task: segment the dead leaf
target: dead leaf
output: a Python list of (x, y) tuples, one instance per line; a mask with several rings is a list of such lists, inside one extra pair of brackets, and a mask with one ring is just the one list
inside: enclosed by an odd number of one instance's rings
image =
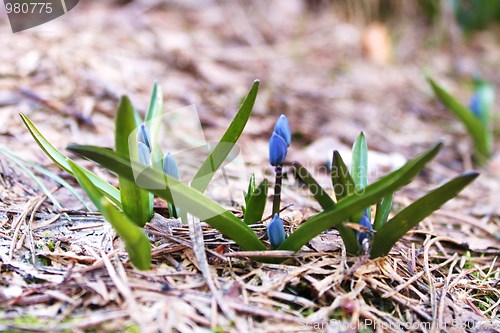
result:
[(310, 241), (310, 246), (314, 249), (319, 252), (334, 252), (339, 250), (342, 246), (342, 241), (340, 235), (328, 234), (321, 234)]

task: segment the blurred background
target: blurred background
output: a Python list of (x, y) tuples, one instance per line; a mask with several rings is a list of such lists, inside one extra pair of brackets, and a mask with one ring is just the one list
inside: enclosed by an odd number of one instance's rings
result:
[[(439, 184), (473, 167), (471, 139), (460, 122), (436, 100), (424, 75), (429, 74), (467, 106), (473, 93), (473, 78), (487, 79), (500, 96), (500, 1), (496, 0), (278, 0), (234, 1), (189, 0), (81, 1), (70, 12), (48, 23), (13, 34), (4, 7), (0, 5), (0, 250), (0, 255), (14, 249), (22, 222), (30, 236), (35, 216), (51, 229), (39, 228), (34, 237), (47, 255), (61, 255), (46, 247), (55, 239), (77, 255), (86, 254), (81, 262), (88, 266), (76, 273), (88, 282), (82, 289), (69, 283), (64, 290), (76, 303), (68, 302), (59, 282), (49, 285), (47, 294), (39, 295), (46, 287), (35, 283), (19, 304), (38, 309), (29, 313), (62, 323), (71, 312), (91, 314), (77, 323), (92, 326), (99, 310), (119, 309), (118, 317), (107, 311), (98, 320), (109, 321), (111, 331), (123, 331), (128, 313), (167, 331), (161, 318), (169, 318), (168, 324), (190, 322), (222, 331), (214, 325), (224, 321), (222, 314), (206, 320), (216, 310), (211, 299), (185, 301), (188, 289), (204, 290), (205, 285), (187, 245), (178, 246), (181, 257), (161, 245), (167, 259), (146, 275), (121, 267), (119, 275), (127, 275), (136, 286), (149, 286), (136, 292), (147, 295), (138, 312), (126, 296), (123, 302), (115, 302), (120, 292), (93, 258), (112, 239), (101, 219), (82, 210), (82, 206), (43, 173), (47, 168), (77, 187), (76, 182), (58, 169), (36, 144), (17, 114), (23, 111), (55, 146), (63, 151), (69, 143), (90, 144), (109, 147), (114, 145), (115, 111), (121, 95), (127, 94), (143, 115), (155, 80), (161, 84), (167, 111), (191, 105), (196, 106), (207, 141), (218, 141), (255, 79), (262, 80), (254, 112), (239, 141), (248, 172), (256, 171), (258, 183), (265, 176), (272, 180), (274, 172), (268, 161), (268, 141), (279, 114), (287, 114), (294, 136), (286, 159), (304, 162), (322, 184), (331, 184), (325, 170), (333, 149), (339, 149), (346, 160), (355, 137), (363, 130), (367, 138), (371, 181), (405, 162), (437, 141), (443, 141), (444, 149), (409, 186), (398, 192), (392, 209), (395, 213)], [(229, 298), (240, 293), (241, 285), (256, 285), (243, 293), (254, 304), (256, 312), (241, 313), (264, 332), (286, 323), (283, 316), (293, 311), (335, 318), (329, 309), (334, 299), (356, 299), (363, 288), (373, 309), (372, 316), (419, 318), (419, 313), (436, 312), (438, 301), (440, 317), (448, 294), (455, 310), (444, 307), (446, 319), (471, 318), (471, 313), (498, 318), (497, 259), (500, 235), (500, 155), (497, 148), (475, 182), (419, 226), (428, 244), (438, 243), (440, 251), (432, 257), (433, 265), (447, 257), (449, 272), (432, 268), (437, 289), (420, 278), (417, 282), (425, 294), (438, 290), (440, 296), (423, 302), (417, 288), (408, 292), (408, 298), (400, 298), (401, 308), (388, 304), (378, 281), (387, 280), (387, 294), (401, 282), (390, 273), (378, 273), (370, 263), (360, 274), (372, 276), (370, 286), (363, 287), (352, 278), (344, 281), (352, 287), (341, 286), (345, 257), (338, 256), (340, 245), (330, 233), (311, 246), (319, 252), (330, 251), (334, 260), (320, 266), (304, 265), (311, 275), (307, 280), (292, 266), (278, 270), (275, 264), (265, 268), (241, 260), (236, 268), (216, 270), (236, 283), (222, 283)], [(294, 204), (281, 215), (287, 224), (295, 226), (320, 210), (307, 191), (296, 191), (285, 185), (296, 185), (292, 171), (285, 169), (283, 205)], [(458, 257), (455, 248), (444, 250), (431, 234), (467, 243), (481, 269), (471, 269), (470, 251)], [(420, 261), (421, 245), (415, 245), (410, 252), (394, 259), (411, 276), (416, 274), (415, 261)], [(41, 182), (56, 195), (65, 208), (77, 211), (72, 223), (59, 216), (64, 213), (42, 194)], [(495, 147), (500, 147), (499, 104), (497, 97), (492, 115)], [(227, 186), (220, 179), (209, 186), (209, 192), (228, 208), (232, 203), (217, 191)], [(117, 179), (86, 160), (81, 163), (115, 184)], [(8, 269), (0, 265), (0, 285), (7, 286), (12, 283)], [(58, 264), (69, 277), (73, 270), (72, 255)], [(288, 284), (280, 304), (276, 302), (274, 287)], [(242, 189), (246, 189), (249, 175), (239, 175)], [(9, 315), (15, 318), (24, 312), (12, 306)], [(184, 265), (197, 276), (175, 271)], [(7, 148), (22, 159), (16, 160), (3, 153)], [(16, 260), (26, 262), (30, 259), (19, 252)], [(38, 162), (45, 168), (34, 169), (30, 161)], [(260, 311), (282, 311), (270, 317)], [(344, 309), (359, 309), (349, 302)], [(234, 327), (232, 320), (221, 327)], [(264, 294), (263, 302), (253, 302)], [(30, 179), (26, 170), (36, 173)], [(219, 241), (219, 233), (210, 232)]]

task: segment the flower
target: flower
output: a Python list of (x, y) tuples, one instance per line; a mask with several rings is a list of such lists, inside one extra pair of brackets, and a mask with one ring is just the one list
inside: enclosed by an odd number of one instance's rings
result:
[(285, 115), (281, 115), (276, 123), (271, 137), (269, 143), (269, 153), (270, 165), (275, 166), (282, 165), (285, 159), (287, 154), (287, 150), (291, 142), (291, 132), (289, 124), (287, 119)]
[(495, 98), (495, 92), (494, 88), (492, 84), (479, 78), (474, 78), (474, 85), (475, 89), (473, 94), (469, 103), (469, 108), (476, 118), (480, 119), (484, 126), (489, 127), (490, 125), (490, 116), (493, 109)]
[(279, 118), (275, 125), (274, 129), (274, 133), (275, 133), (281, 137), (286, 143), (287, 147), (289, 147), (291, 143), (291, 130), (286, 116), (282, 114)]
[(149, 166), (151, 166), (151, 152), (149, 148), (144, 143), (140, 142), (138, 142), (138, 158), (140, 162), (144, 165)]
[(147, 146), (150, 152), (151, 152), (152, 148), (151, 143), (151, 138), (148, 127), (143, 123), (144, 124), (141, 124), (137, 132), (137, 139), (138, 143), (142, 143)]
[(474, 115), (475, 117), (479, 118), (481, 117), (482, 109), (481, 101), (477, 93), (474, 93), (471, 98), (469, 105), (470, 112), (471, 111)]
[(176, 161), (175, 160), (172, 156), (171, 153), (167, 153), (164, 158), (163, 161), (163, 169), (166, 174), (176, 179), (179, 179), (179, 172)]
[(369, 218), (368, 217), (366, 212), (365, 210), (365, 214), (362, 217), (359, 222), (360, 226), (361, 226), (368, 230), (365, 232), (361, 231), (357, 231), (356, 234), (357, 239), (359, 243), (362, 247), (365, 252), (367, 252), (369, 248), (369, 241), (372, 237), (372, 234), (373, 228)]
[(269, 155), (270, 165), (275, 166), (282, 165), (286, 157), (287, 153), (287, 146), (285, 140), (280, 136), (274, 132), (273, 133), (269, 142)]
[(278, 214), (275, 214), (271, 222), (268, 224), (267, 229), (267, 234), (272, 248), (277, 248), (285, 239), (285, 232), (282, 220), (281, 219)]

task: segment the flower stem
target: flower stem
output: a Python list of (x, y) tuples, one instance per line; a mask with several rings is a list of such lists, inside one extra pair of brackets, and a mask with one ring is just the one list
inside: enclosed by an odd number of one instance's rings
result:
[(275, 167), (276, 178), (275, 183), (273, 202), (273, 217), (275, 214), (279, 214), (280, 210), (281, 195), (282, 179), (282, 165), (279, 165)]

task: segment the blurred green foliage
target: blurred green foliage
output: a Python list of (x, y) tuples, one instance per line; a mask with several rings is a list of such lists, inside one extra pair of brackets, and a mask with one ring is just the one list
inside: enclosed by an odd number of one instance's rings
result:
[(465, 32), (472, 32), (488, 28), (491, 24), (500, 23), (500, 1), (496, 0), (419, 0), (421, 1), (416, 1), (426, 16), (434, 20), (435, 19), (442, 15), (443, 4), (448, 5), (443, 1), (448, 1), (451, 6), (458, 24)]
[(466, 31), (473, 31), (487, 28), (492, 23), (500, 23), (500, 1), (496, 0), (447, 0), (453, 2), (454, 10), (458, 24)]
[(380, 21), (384, 22), (396, 18), (405, 19), (409, 16), (414, 16), (416, 12), (421, 14), (432, 22), (435, 22), (445, 15), (445, 8), (453, 12), (459, 26), (466, 32), (472, 32), (488, 28), (493, 24), (500, 24), (500, 0), (415, 0), (411, 1), (391, 0), (359, 0), (361, 1), (330, 2), (345, 12), (348, 17), (355, 18), (361, 17), (368, 21)]

